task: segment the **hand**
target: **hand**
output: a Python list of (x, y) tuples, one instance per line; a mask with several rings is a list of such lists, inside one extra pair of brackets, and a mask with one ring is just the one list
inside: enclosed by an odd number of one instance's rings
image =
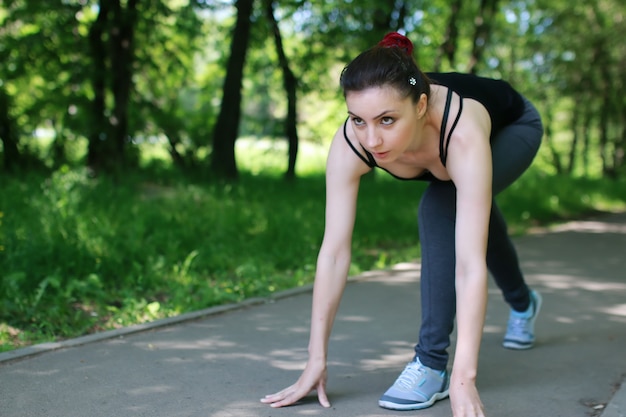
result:
[(327, 375), (325, 362), (317, 363), (312, 363), (310, 359), (303, 372), (296, 383), (274, 394), (267, 395), (261, 399), (262, 403), (268, 404), (272, 407), (281, 407), (294, 404), (313, 390), (317, 390), (318, 400), (322, 406), (328, 408), (330, 405), (326, 393), (326, 387)]
[(485, 417), (484, 411), (484, 407), (480, 399), (474, 380), (458, 378), (455, 378), (454, 373), (453, 374), (450, 383), (450, 399), (453, 415), (455, 417)]

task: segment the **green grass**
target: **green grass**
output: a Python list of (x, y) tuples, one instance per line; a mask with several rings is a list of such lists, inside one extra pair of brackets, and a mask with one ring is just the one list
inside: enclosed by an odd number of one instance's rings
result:
[[(8, 350), (38, 342), (57, 340), (170, 316), (263, 295), (312, 282), (317, 251), (323, 234), (324, 202), (323, 152), (309, 152), (307, 163), (299, 163), (299, 180), (290, 183), (281, 180), (285, 156), (273, 148), (247, 152), (240, 166), (242, 177), (238, 184), (213, 183), (199, 177), (186, 176), (171, 169), (144, 169), (125, 177), (123, 181), (105, 177), (90, 178), (86, 170), (66, 167), (50, 175), (32, 173), (13, 177), (1, 176), (0, 217), (0, 350)], [(418, 258), (416, 209), (424, 184), (397, 181), (381, 173), (363, 180), (354, 239), (352, 274), (373, 268), (384, 268), (401, 261)], [(625, 209), (624, 182), (559, 178), (534, 170), (497, 198), (515, 233), (523, 233), (528, 227), (587, 214), (591, 211)]]

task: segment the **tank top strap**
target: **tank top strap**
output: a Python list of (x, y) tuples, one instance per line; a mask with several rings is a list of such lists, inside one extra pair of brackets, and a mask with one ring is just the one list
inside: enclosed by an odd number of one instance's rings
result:
[(452, 134), (458, 123), (462, 112), (463, 104), (463, 100), (461, 96), (459, 96), (459, 110), (447, 136), (445, 135), (446, 131), (447, 125), (453, 93), (452, 89), (448, 87), (448, 90), (440, 132), (440, 142), (439, 146), (440, 154), (440, 159), (444, 167), (446, 166), (447, 156), (448, 152), (448, 148), (451, 138)]

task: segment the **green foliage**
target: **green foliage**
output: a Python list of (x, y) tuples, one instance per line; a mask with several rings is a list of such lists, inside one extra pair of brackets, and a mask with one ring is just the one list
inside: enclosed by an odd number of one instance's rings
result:
[[(538, 105), (549, 128), (550, 162), (554, 171), (576, 176), (624, 175), (624, 152), (624, 51), (621, 41), (626, 30), (622, 1), (610, 0), (573, 4), (567, 1), (499, 2), (495, 16), (487, 22), (489, 31), (480, 62), (473, 63), (474, 34), (480, 21), (480, 2), (461, 2), (459, 11), (448, 1), (383, 3), (365, 0), (358, 2), (316, 2), (288, 1), (274, 2), (287, 58), (298, 81), (298, 136), (305, 141), (327, 142), (346, 113), (337, 83), (341, 69), (356, 54), (377, 42), (385, 31), (399, 30), (408, 34), (416, 45), (415, 56), (422, 68), (464, 71), (475, 64), (479, 74), (507, 78)], [(88, 38), (98, 16), (99, 0), (54, 2), (5, 1), (0, 7), (0, 86), (7, 96), (8, 108), (1, 116), (0, 126), (15, 121), (14, 136), (22, 166), (42, 164), (55, 169), (73, 159), (87, 137), (94, 136), (94, 122), (100, 118), (115, 126), (111, 113), (115, 99), (111, 91), (116, 77), (108, 60), (104, 60), (104, 103), (100, 111), (95, 104), (94, 66), (97, 62)], [(133, 71), (128, 108), (128, 146), (157, 138), (167, 140), (175, 163), (192, 168), (202, 163), (211, 150), (214, 126), (220, 107), (225, 67), (229, 54), (237, 10), (233, 1), (218, 2), (163, 0), (139, 3), (133, 41)], [(239, 133), (246, 137), (282, 137), (286, 103), (277, 55), (261, 2), (256, 2), (252, 18), (252, 41), (246, 61)], [(452, 62), (443, 58), (449, 34), (456, 33)], [(103, 33), (103, 45), (108, 45), (113, 29), (109, 26)], [(50, 145), (39, 153), (42, 131)]]
[[(88, 39), (98, 17), (99, 1), (77, 2), (55, 1), (45, 3), (37, 2), (7, 2), (0, 9), (3, 24), (0, 30), (0, 57), (3, 63), (0, 73), (0, 85), (11, 98), (12, 105), (8, 114), (17, 120), (20, 130), (19, 149), (22, 154), (29, 154), (31, 149), (38, 147), (42, 129), (50, 133), (53, 139), (48, 153), (36, 156), (49, 167), (57, 167), (71, 159), (74, 143), (92, 135), (95, 121), (103, 117), (113, 126), (118, 125), (112, 112), (119, 98), (113, 96), (112, 90), (119, 90), (119, 74), (114, 73), (110, 60), (103, 56), (101, 69)], [(198, 102), (198, 91), (206, 87), (216, 90), (220, 86), (202, 83), (201, 77), (214, 75), (194, 68), (200, 52), (208, 47), (199, 41), (204, 28), (198, 13), (201, 7), (200, 3), (164, 0), (142, 3), (134, 30), (134, 43), (132, 88), (126, 115), (129, 121), (128, 135), (138, 141), (147, 136), (162, 134), (169, 137), (182, 148), (181, 153), (191, 146), (190, 159), (197, 147), (190, 138), (202, 137), (210, 127), (211, 113), (215, 111), (209, 99)], [(103, 109), (95, 107), (94, 66), (102, 72)], [(103, 32), (103, 45), (110, 47), (112, 34), (119, 30), (108, 26)], [(212, 31), (220, 28), (211, 25)]]

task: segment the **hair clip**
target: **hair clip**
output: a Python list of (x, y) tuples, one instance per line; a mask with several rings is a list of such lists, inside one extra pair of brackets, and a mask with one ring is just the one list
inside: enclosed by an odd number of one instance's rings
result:
[(409, 83), (414, 86), (418, 83), (417, 82), (415, 78), (414, 77), (410, 77), (409, 79)]

